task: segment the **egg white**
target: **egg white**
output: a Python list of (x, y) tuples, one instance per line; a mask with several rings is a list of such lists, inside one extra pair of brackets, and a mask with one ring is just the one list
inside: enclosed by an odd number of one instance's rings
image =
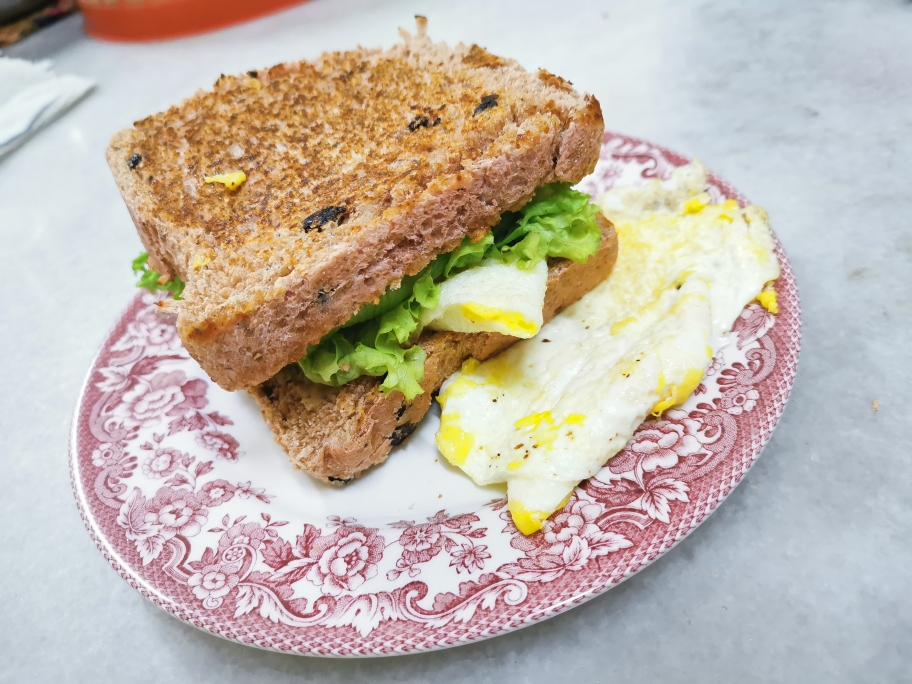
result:
[(681, 404), (695, 389), (740, 311), (780, 274), (766, 213), (758, 207), (740, 208), (735, 201), (709, 205), (703, 166), (697, 162), (677, 170), (669, 182), (655, 181), (642, 188), (610, 191), (598, 202), (615, 225), (619, 241), (619, 257), (610, 278), (544, 326), (538, 337), (518, 343), (494, 359), (480, 364), (472, 359), (444, 387), (439, 398), (443, 411), (436, 444), (445, 457), (479, 484), (507, 482), (510, 511), (518, 528), (527, 534), (539, 529), (544, 519), (563, 504), (580, 481), (593, 475), (624, 446), (647, 415)]
[(424, 312), (420, 321), (422, 327), (466, 333), (479, 332), (496, 332), (520, 338), (529, 338), (535, 335), (542, 327), (544, 298), (547, 286), (548, 270), (546, 262), (541, 261), (528, 271), (489, 258), (478, 265), (446, 280), (441, 284), (438, 306)]

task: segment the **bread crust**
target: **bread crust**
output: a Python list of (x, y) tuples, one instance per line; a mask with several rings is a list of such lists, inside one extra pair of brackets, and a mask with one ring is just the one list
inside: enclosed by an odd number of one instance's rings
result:
[[(517, 342), (517, 338), (494, 333), (465, 334), (441, 331), (424, 331), (418, 342), (427, 354), (424, 379), (421, 384), (424, 391), (409, 404), (398, 391), (385, 396), (380, 390), (381, 378), (363, 377), (340, 387), (321, 386), (308, 380), (296, 364), (285, 368), (269, 381), (248, 390), (260, 406), (264, 418), (295, 467), (321, 480), (337, 483), (347, 482), (368, 468), (386, 460), (392, 448), (405, 441), (429, 409), (433, 398), (445, 380), (469, 358), (485, 360)], [(583, 265), (564, 259), (549, 260), (548, 284), (543, 314), (546, 322), (608, 277), (617, 257), (617, 239), (611, 223), (599, 214), (603, 237), (600, 250)]]
[[(603, 129), (601, 110), (596, 98), (574, 92), (567, 82), (545, 72), (527, 73), (514, 61), (497, 57), (476, 46), (449, 47), (418, 35), (387, 51), (361, 49), (217, 80), (214, 88), (114, 135), (107, 151), (108, 161), (155, 271), (185, 280), (184, 300), (170, 305), (177, 314), (177, 330), (186, 348), (213, 380), (229, 391), (260, 384), (306, 353), (306, 349), (404, 277), (418, 272), (440, 253), (453, 250), (466, 235), (478, 240), (506, 211), (522, 207), (539, 185), (559, 180), (577, 182), (596, 166)], [(243, 169), (248, 179), (237, 191), (202, 182), (203, 177)], [(306, 219), (328, 209), (335, 219), (305, 231)], [(497, 95), (497, 104), (481, 109), (485, 97)]]

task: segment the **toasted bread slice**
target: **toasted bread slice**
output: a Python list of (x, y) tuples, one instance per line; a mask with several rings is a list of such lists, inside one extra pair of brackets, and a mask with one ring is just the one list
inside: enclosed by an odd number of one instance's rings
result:
[[(173, 303), (178, 332), (187, 350), (217, 384), (232, 391), (261, 383), (306, 353), (307, 348), (407, 275), (415, 274), (439, 254), (454, 249), (466, 235), (478, 240), (508, 210), (520, 208), (540, 185), (557, 180), (575, 182), (594, 169), (604, 126), (596, 98), (577, 94), (569, 83), (544, 71), (528, 74), (516, 62), (492, 55), (478, 46), (434, 44), (421, 32), (388, 51), (364, 49), (324, 55), (314, 62), (288, 63), (234, 77), (220, 77), (214, 87), (114, 135), (106, 156), (155, 271), (185, 280), (184, 300)], [(243, 170), (247, 180), (235, 190), (204, 178)]]
[[(384, 395), (379, 389), (382, 378), (363, 377), (340, 387), (331, 387), (310, 382), (297, 365), (289, 366), (264, 384), (249, 390), (259, 404), (265, 419), (295, 467), (328, 482), (345, 483), (371, 466), (385, 461), (393, 447), (401, 444), (411, 433), (429, 409), (433, 397), (447, 378), (459, 369), (467, 358), (485, 360), (517, 342), (517, 338), (494, 333), (461, 333), (425, 331), (418, 342), (427, 353), (424, 379), (421, 384), (424, 392), (408, 404), (400, 392)], [(617, 257), (617, 239), (610, 222), (599, 214), (604, 236), (600, 250), (583, 265), (564, 259), (549, 260), (548, 284), (544, 309), (544, 320), (548, 321), (561, 310), (575, 302), (609, 275)]]

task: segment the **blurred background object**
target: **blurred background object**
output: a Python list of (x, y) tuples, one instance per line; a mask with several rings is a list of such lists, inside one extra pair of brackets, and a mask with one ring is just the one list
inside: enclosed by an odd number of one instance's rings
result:
[(51, 62), (46, 60), (37, 63), (23, 60), (0, 57), (0, 159), (17, 148), (35, 133), (65, 112), (93, 89), (93, 80), (74, 75), (59, 75), (51, 71)]
[(39, 29), (54, 23), (76, 9), (76, 0), (0, 0), (0, 48), (6, 47), (15, 43)]
[(158, 40), (201, 33), (239, 23), (300, 3), (305, 0), (79, 0), (80, 7), (85, 17), (84, 29), (90, 36), (104, 40), (128, 42)]

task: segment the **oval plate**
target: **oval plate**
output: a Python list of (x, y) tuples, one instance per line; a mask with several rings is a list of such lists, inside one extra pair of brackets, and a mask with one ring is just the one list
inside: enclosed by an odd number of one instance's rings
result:
[[(228, 393), (215, 386), (183, 349), (170, 321), (157, 313), (152, 295), (138, 293), (108, 336), (90, 370), (77, 407), (70, 449), (72, 485), (86, 527), (111, 566), (143, 596), (180, 619), (226, 639), (282, 652), (328, 656), (379, 656), (435, 650), (494, 636), (563, 612), (608, 590), (650, 563), (693, 531), (735, 487), (760, 454), (783, 411), (795, 375), (800, 343), (800, 308), (793, 275), (781, 246), (776, 244), (782, 271), (778, 284), (780, 314), (773, 316), (754, 303), (744, 309), (726, 346), (686, 405), (642, 426), (628, 447), (581, 487), (539, 533), (524, 538), (511, 523), (502, 489), (476, 487), (468, 478), (439, 460), (434, 441), (440, 411), (432, 412), (412, 438), (385, 463), (343, 489), (326, 487), (293, 470), (247, 393)], [(606, 133), (597, 170), (579, 185), (596, 197), (611, 186), (667, 177), (688, 159), (643, 141)], [(726, 183), (710, 175), (712, 199), (747, 201)]]

